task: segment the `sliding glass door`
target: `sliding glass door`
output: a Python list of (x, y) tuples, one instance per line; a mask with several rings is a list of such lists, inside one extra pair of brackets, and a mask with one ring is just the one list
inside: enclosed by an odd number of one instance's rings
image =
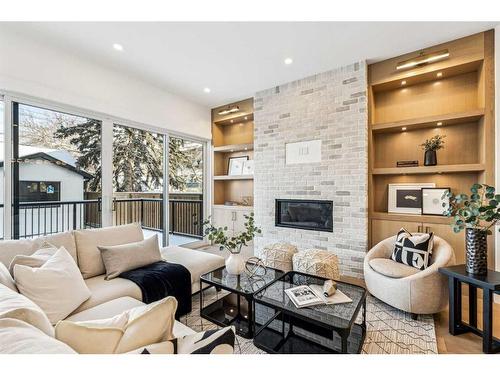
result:
[(12, 238), (31, 238), (76, 229), (101, 227), (101, 121), (15, 102), (12, 105)]

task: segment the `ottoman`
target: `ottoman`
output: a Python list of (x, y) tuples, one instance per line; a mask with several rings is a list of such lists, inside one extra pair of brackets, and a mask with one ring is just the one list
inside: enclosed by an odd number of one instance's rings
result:
[(331, 252), (325, 250), (313, 249), (306, 250), (296, 253), (293, 257), (293, 270), (296, 271), (336, 280), (340, 278), (337, 256)]
[(281, 242), (266, 246), (261, 252), (261, 258), (265, 266), (275, 268), (281, 270), (285, 272), (291, 271), (293, 268), (292, 258), (298, 251), (297, 247), (289, 243)]

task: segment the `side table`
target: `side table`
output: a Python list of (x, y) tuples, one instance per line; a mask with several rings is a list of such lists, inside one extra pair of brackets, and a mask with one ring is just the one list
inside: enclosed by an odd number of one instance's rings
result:
[[(482, 276), (469, 274), (465, 269), (465, 265), (459, 265), (455, 266), (440, 268), (438, 271), (448, 277), (449, 291), (449, 334), (457, 335), (470, 332), (483, 337), (483, 353), (495, 353), (500, 352), (500, 340), (494, 337), (492, 333), (493, 327), (493, 295), (500, 292), (500, 273), (489, 269), (487, 274)], [(462, 322), (462, 296), (461, 283), (468, 283), (469, 293), (469, 323)], [(482, 331), (477, 327), (477, 288), (483, 289), (483, 320)]]

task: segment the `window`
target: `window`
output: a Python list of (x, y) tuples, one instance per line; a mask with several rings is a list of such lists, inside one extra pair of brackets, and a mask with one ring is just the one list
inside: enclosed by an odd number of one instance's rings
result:
[(30, 202), (53, 201), (60, 201), (60, 182), (40, 181), (20, 181), (20, 202)]

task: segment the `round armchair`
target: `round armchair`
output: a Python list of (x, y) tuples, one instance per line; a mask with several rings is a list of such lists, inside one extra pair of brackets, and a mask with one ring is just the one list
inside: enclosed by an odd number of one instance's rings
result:
[(439, 268), (455, 264), (455, 257), (453, 249), (447, 242), (438, 236), (434, 236), (434, 243), (431, 264), (425, 270), (421, 270), (395, 262), (391, 258), (394, 247), (396, 235), (382, 241), (373, 247), (367, 254), (364, 260), (364, 275), (367, 288), (372, 295), (384, 302), (403, 311), (411, 313), (414, 318), (416, 314), (433, 314), (443, 310), (447, 306), (448, 298), (447, 278), (438, 272)]

